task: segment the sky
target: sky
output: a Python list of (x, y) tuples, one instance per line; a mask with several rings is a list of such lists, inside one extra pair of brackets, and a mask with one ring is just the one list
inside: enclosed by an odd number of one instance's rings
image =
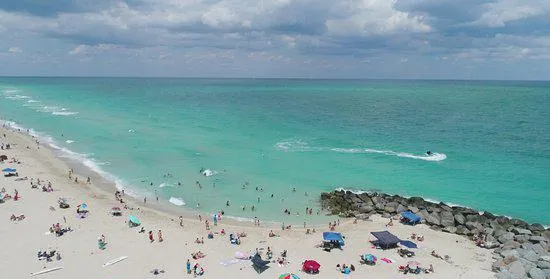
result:
[(550, 80), (550, 0), (254, 0), (0, 0), (0, 76), (158, 76), (181, 77), (258, 77), (339, 78), (469, 79)]

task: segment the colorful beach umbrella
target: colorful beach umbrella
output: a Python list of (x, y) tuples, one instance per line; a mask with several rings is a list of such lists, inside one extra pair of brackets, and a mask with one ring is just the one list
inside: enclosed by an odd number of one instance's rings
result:
[(12, 168), (6, 168), (1, 171), (5, 172), (16, 172), (16, 169)]
[(290, 273), (284, 273), (286, 274), (281, 274), (279, 277), (279, 279), (300, 279), (296, 274)]

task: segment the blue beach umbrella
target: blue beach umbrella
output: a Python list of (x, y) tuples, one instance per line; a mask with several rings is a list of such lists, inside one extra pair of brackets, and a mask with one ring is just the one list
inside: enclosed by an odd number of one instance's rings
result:
[(10, 168), (6, 168), (1, 171), (5, 172), (16, 172), (16, 169)]
[(137, 226), (140, 225), (141, 225), (141, 223), (139, 219), (135, 216), (133, 215), (129, 215), (129, 222), (130, 222)]
[(370, 254), (364, 254), (363, 256), (363, 260), (373, 262), (377, 261), (377, 259), (374, 255)]

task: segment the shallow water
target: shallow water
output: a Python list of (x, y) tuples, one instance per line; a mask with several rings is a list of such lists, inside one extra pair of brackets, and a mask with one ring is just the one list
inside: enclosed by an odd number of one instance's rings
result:
[[(156, 194), (164, 201), (199, 210), (207, 212), (222, 209), (231, 215), (245, 217), (259, 216), (266, 220), (303, 221), (305, 207), (317, 208), (318, 193), (339, 187), (367, 190), (373, 189), (410, 196), (415, 195), (549, 224), (550, 166), (550, 83), (536, 82), (385, 81), (309, 80), (91, 78), (0, 78), (0, 116), (39, 133), (47, 141), (66, 150), (65, 155), (80, 160), (138, 197), (146, 196), (152, 200)], [(285, 207), (293, 211), (292, 216), (283, 216), (281, 212)], [(205, 176), (200, 173), (201, 168), (208, 169), (213, 175)], [(426, 155), (427, 150), (434, 152), (431, 156)]]

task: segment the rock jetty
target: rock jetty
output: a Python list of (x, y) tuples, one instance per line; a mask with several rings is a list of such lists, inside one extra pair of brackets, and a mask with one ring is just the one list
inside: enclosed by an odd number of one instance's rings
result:
[(427, 201), (420, 197), (405, 197), (374, 192), (357, 194), (350, 191), (340, 190), (321, 194), (321, 203), (324, 209), (334, 215), (338, 215), (342, 217), (353, 217), (365, 220), (375, 213), (388, 218), (404, 211), (411, 211), (422, 217), (422, 222), (433, 229), (464, 236), (477, 241), (482, 238), (483, 247), (494, 250), (494, 262), (492, 267), (498, 279), (520, 279), (524, 278), (543, 279), (550, 279), (550, 230), (537, 223), (531, 224), (518, 219), (495, 215), (488, 212), (480, 212), (469, 208), (449, 205)]

